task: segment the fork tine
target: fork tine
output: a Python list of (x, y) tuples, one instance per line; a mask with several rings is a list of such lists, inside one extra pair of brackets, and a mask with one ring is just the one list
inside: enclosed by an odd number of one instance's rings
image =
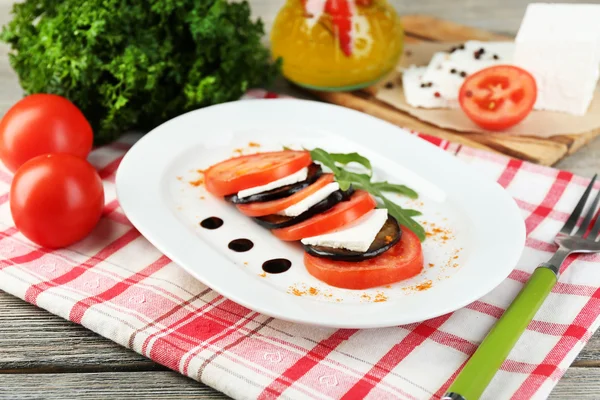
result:
[[(589, 226), (591, 221), (596, 213), (596, 209), (599, 201), (600, 201), (600, 192), (599, 190), (592, 203), (592, 204), (586, 214), (584, 219), (575, 234), (575, 236), (582, 237), (584, 236)], [(591, 238), (595, 237), (595, 235), (589, 237)]]
[(598, 234), (600, 230), (600, 218), (597, 218), (591, 231), (589, 235), (588, 234), (588, 239), (595, 241)]
[(581, 214), (592, 188), (598, 174), (595, 174), (592, 179), (590, 183), (584, 192), (582, 196), (571, 214), (565, 224), (560, 231), (562, 233), (566, 235), (570, 235), (578, 220)]

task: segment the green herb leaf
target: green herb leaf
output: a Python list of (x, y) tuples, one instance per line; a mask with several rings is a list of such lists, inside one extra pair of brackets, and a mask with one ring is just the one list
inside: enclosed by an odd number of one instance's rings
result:
[(316, 148), (310, 151), (311, 157), (313, 161), (317, 161), (321, 163), (327, 167), (336, 175), (340, 174), (340, 169), (336, 166), (335, 162), (328, 152), (320, 148)]
[[(375, 197), (379, 199), (381, 203), (378, 207), (387, 209), (389, 214), (397, 220), (400, 225), (404, 226), (412, 231), (418, 236), (421, 241), (426, 237), (424, 228), (412, 218), (421, 215), (419, 211), (411, 209), (404, 209), (399, 205), (385, 197), (384, 192), (391, 192), (401, 194), (411, 198), (416, 198), (419, 196), (415, 191), (404, 185), (390, 183), (386, 181), (382, 182), (371, 182), (372, 167), (370, 161), (357, 153), (347, 153), (349, 154), (335, 153), (331, 154), (321, 148), (317, 148), (311, 151), (311, 155), (313, 160), (322, 164), (330, 169), (335, 174), (335, 179), (342, 190), (347, 190), (351, 185), (357, 189), (365, 190)], [(346, 165), (352, 162), (356, 162), (368, 169), (369, 174), (358, 173), (350, 171), (338, 166), (338, 164)]]
[(341, 190), (345, 191), (349, 189), (349, 188), (352, 184), (352, 182), (347, 180), (336, 180), (338, 183)]
[(413, 220), (410, 216), (406, 214), (406, 210), (403, 209), (399, 206), (386, 198), (382, 198), (384, 204), (388, 210), (388, 213), (393, 216), (397, 220), (399, 224), (404, 226), (414, 232), (421, 241), (425, 240), (426, 237), (424, 228), (420, 224)]
[(404, 195), (412, 199), (418, 198), (417, 192), (404, 185), (390, 183), (386, 181), (382, 182), (377, 182), (371, 183), (372, 186), (383, 192), (392, 192)]
[(405, 215), (409, 217), (419, 216), (423, 213), (417, 210), (411, 209), (403, 209), (404, 216)]
[(285, 151), (289, 151), (292, 150), (292, 149), (284, 145), (283, 148)]
[(347, 165), (353, 162), (360, 164), (365, 167), (368, 171), (368, 176), (372, 176), (372, 167), (370, 161), (366, 158), (355, 152), (351, 153), (330, 153), (329, 155), (331, 159), (337, 163), (344, 165)]

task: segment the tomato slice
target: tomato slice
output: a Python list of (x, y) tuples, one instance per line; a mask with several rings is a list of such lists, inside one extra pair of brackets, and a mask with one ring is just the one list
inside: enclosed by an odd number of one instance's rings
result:
[(275, 236), (284, 241), (295, 241), (307, 237), (320, 235), (337, 229), (355, 220), (374, 208), (377, 205), (374, 199), (368, 192), (361, 190), (357, 190), (348, 201), (343, 201), (323, 213), (314, 216), (300, 223), (284, 228), (276, 229), (272, 231)]
[(463, 110), (470, 119), (484, 129), (496, 131), (508, 128), (522, 121), (532, 110), (537, 98), (537, 88), (536, 81), (530, 73), (518, 67), (510, 65), (497, 65), (480, 70), (467, 78), (463, 83), (459, 92), (459, 102)]
[(267, 152), (237, 157), (229, 159), (214, 165), (205, 172), (205, 183), (208, 191), (217, 196), (223, 196), (239, 192), (241, 190), (263, 185), (290, 175), (311, 164), (312, 160), (309, 151), (279, 151), (277, 152)]
[(246, 204), (240, 204), (236, 207), (244, 214), (251, 217), (258, 217), (277, 213), (297, 203), (313, 194), (335, 180), (333, 174), (323, 174), (317, 181), (305, 188), (285, 198), (263, 202), (257, 202)]
[(316, 278), (332, 286), (349, 289), (366, 289), (394, 283), (415, 276), (423, 270), (423, 256), (421, 244), (417, 236), (411, 231), (401, 226), (402, 232), (402, 238), (398, 243), (380, 256), (365, 261), (355, 262), (336, 261), (325, 258), (317, 257), (305, 253), (304, 262), (308, 272)]

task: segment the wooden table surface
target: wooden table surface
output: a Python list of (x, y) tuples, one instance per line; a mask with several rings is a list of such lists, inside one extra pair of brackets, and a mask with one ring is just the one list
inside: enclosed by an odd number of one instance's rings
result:
[[(122, 398), (151, 399), (217, 399), (226, 397), (204, 385), (171, 371), (80, 326), (65, 320), (0, 291), (0, 399), (23, 399), (27, 398), (62, 399)], [(465, 24), (505, 33), (514, 34), (518, 28), (527, 2), (519, 0), (453, 0), (408, 1), (392, 0), (398, 11), (404, 14), (420, 13), (434, 15)], [(600, 399), (600, 336), (598, 332), (586, 346), (553, 391), (551, 399)], [(557, 167), (587, 176), (600, 171), (600, 138), (583, 149), (559, 163)], [(15, 75), (9, 67), (6, 54), (8, 48), (0, 46), (0, 116), (20, 97), (20, 89)], [(268, 27), (283, 0), (250, 0), (255, 15), (260, 16)], [(10, 17), (9, 13), (12, 0), (0, 0), (0, 24), (4, 24)]]

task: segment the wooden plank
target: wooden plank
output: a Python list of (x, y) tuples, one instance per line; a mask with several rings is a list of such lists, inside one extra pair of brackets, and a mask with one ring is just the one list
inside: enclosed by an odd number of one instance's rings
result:
[(175, 372), (167, 371), (151, 371), (149, 372), (139, 372), (117, 373), (113, 372), (93, 373), (47, 374), (0, 375), (0, 398), (9, 399), (3, 395), (10, 392), (10, 400), (39, 399), (58, 399), (69, 400), (76, 399), (80, 400), (91, 399), (149, 399), (153, 400), (166, 399), (228, 399), (229, 397), (207, 386), (194, 381)]
[(467, 134), (471, 137), (479, 142), (497, 150), (507, 155), (543, 165), (553, 165), (565, 156), (568, 151), (568, 145), (554, 141), (522, 136), (493, 135), (477, 134)]
[[(10, 398), (14, 400), (37, 398), (70, 400), (74, 398), (83, 400), (104, 398), (117, 399), (131, 398), (146, 399), (229, 399), (226, 395), (174, 372), (166, 371), (149, 371), (151, 372), (103, 373), (44, 374), (0, 375), (0, 399), (3, 393), (11, 393)], [(554, 399), (597, 399), (600, 392), (600, 369), (594, 368), (570, 368), (557, 384), (549, 398)]]
[(600, 398), (600, 368), (570, 368), (557, 384), (548, 399), (565, 400), (571, 399), (576, 400), (592, 399), (597, 400)]
[(138, 354), (96, 334), (80, 325), (72, 323), (10, 295), (0, 291), (0, 371), (11, 372), (21, 369), (38, 372), (109, 370), (157, 369), (164, 370), (165, 368)]
[(469, 40), (496, 41), (513, 40), (510, 36), (498, 34), (489, 31), (476, 28), (470, 27), (447, 20), (438, 18), (428, 15), (420, 15), (407, 15), (401, 17), (402, 22), (405, 32), (418, 37), (435, 41), (455, 41)]

